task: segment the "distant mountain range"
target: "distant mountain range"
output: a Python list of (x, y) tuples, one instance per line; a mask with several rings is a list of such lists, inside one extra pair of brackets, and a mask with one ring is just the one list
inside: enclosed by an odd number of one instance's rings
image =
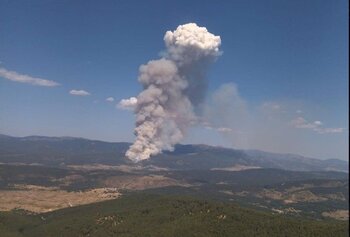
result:
[[(348, 172), (348, 162), (342, 160), (334, 159), (323, 160), (291, 154), (280, 154), (254, 150), (240, 150), (204, 145), (176, 145), (174, 152), (165, 152), (141, 163), (143, 165), (151, 165), (167, 169), (184, 170), (229, 170), (253, 168), (273, 168), (298, 171), (335, 171)], [(0, 135), (0, 162), (5, 163), (23, 163), (27, 164), (36, 163), (53, 166), (92, 164), (96, 163), (110, 165), (132, 165), (131, 161), (127, 160), (124, 155), (130, 144), (125, 142), (107, 142), (70, 137), (51, 137), (39, 136), (15, 137), (4, 135)]]

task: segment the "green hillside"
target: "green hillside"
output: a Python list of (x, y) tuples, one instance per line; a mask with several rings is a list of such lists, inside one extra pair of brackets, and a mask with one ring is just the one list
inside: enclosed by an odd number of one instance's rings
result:
[(232, 204), (208, 201), (186, 197), (167, 196), (140, 194), (132, 194), (116, 200), (65, 209), (45, 214), (31, 216), (19, 211), (13, 212), (0, 212), (0, 230), (1, 236), (48, 236), (63, 236), (67, 237), (86, 236), (127, 236), (158, 237), (177, 236), (181, 237), (192, 236), (250, 236), (326, 236), (348, 236), (348, 223), (337, 221), (314, 221), (302, 219), (289, 218), (281, 215), (266, 213), (248, 209), (244, 209)]

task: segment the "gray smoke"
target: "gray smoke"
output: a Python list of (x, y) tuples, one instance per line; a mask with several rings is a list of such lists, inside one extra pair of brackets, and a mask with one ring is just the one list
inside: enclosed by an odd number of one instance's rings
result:
[(206, 27), (198, 27), (194, 22), (189, 24), (181, 25), (173, 32), (167, 31), (164, 37), (166, 48), (162, 59), (149, 61), (146, 65), (140, 65), (138, 81), (143, 85), (143, 91), (137, 96), (136, 105), (134, 110), (136, 115), (136, 126), (135, 130), (136, 140), (126, 153), (127, 157), (135, 162), (150, 158), (150, 156), (158, 154), (163, 150), (173, 150), (174, 145), (178, 143), (184, 138), (187, 129), (193, 122), (197, 120), (195, 111), (202, 103), (205, 95), (206, 87), (205, 74), (208, 65), (213, 62), (220, 54), (219, 47), (221, 43), (220, 36), (216, 36), (207, 31)]

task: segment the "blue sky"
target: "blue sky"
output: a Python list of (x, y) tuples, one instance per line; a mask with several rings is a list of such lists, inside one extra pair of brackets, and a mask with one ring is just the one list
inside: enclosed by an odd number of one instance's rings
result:
[[(175, 30), (178, 25), (193, 22), (205, 27), (211, 32), (221, 37), (223, 55), (211, 67), (207, 76), (209, 86), (207, 96), (208, 104), (213, 104), (213, 96), (224, 84), (233, 90), (230, 99), (243, 101), (244, 112), (234, 108), (228, 108), (232, 113), (232, 122), (215, 121), (217, 127), (243, 128), (235, 135), (217, 130), (196, 126), (190, 130), (184, 143), (205, 143), (240, 148), (259, 149), (276, 152), (295, 153), (315, 157), (348, 159), (348, 2), (344, 0), (331, 1), (327, 0), (284, 0), (200, 1), (12, 1), (0, 0), (0, 132), (14, 136), (38, 135), (61, 136), (76, 136), (111, 141), (133, 141), (134, 118), (132, 112), (117, 109), (116, 105), (121, 99), (137, 95), (142, 89), (137, 80), (139, 66), (152, 59), (157, 59), (164, 48), (163, 35), (168, 30)], [(60, 86), (43, 86), (36, 78), (57, 82)], [(73, 90), (84, 90), (90, 94), (83, 96), (69, 94)], [(109, 97), (114, 97), (113, 103), (105, 100)], [(26, 80), (20, 75), (29, 75)]]

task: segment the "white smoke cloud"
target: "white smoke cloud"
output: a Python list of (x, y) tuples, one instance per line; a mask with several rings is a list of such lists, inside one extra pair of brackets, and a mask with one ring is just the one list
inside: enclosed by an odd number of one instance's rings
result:
[[(147, 64), (140, 66), (138, 80), (142, 84), (144, 89), (137, 97), (135, 110), (136, 118), (136, 126), (135, 130), (136, 140), (126, 153), (127, 157), (135, 162), (147, 159), (151, 156), (158, 154), (163, 150), (173, 150), (174, 145), (181, 141), (186, 134), (186, 129), (197, 120), (194, 110), (203, 102), (206, 87), (205, 76), (206, 69), (209, 63), (213, 62), (220, 54), (219, 47), (221, 43), (220, 37), (212, 34), (204, 27), (198, 27), (195, 23), (181, 25), (173, 32), (167, 31), (164, 37), (166, 48), (163, 59), (149, 61)], [(121, 104), (128, 104), (127, 100), (119, 103), (120, 107), (125, 107)]]
[(325, 128), (321, 126), (324, 124), (320, 121), (308, 122), (305, 118), (301, 117), (298, 117), (294, 119), (289, 123), (295, 128), (308, 129), (310, 129), (320, 134), (335, 133), (341, 133), (346, 129), (342, 128)]
[(89, 96), (90, 94), (90, 93), (84, 90), (76, 90), (74, 89), (69, 92), (71, 95), (78, 96)]
[(137, 98), (135, 97), (131, 97), (127, 99), (123, 99), (117, 104), (117, 108), (127, 110), (134, 110), (137, 104)]
[(114, 102), (115, 99), (113, 97), (109, 97), (105, 99), (107, 100), (105, 101), (110, 102)]
[(188, 23), (190, 24), (181, 25), (177, 27), (176, 31), (167, 31), (164, 37), (164, 39), (167, 49), (166, 55), (181, 66), (185, 64), (189, 64), (193, 62), (202, 60), (208, 56), (212, 59), (216, 59), (216, 57), (220, 55), (219, 47), (221, 43), (221, 38), (212, 34), (204, 27), (199, 27), (194, 23)]
[(28, 75), (18, 73), (14, 71), (10, 71), (4, 68), (0, 68), (0, 77), (16, 82), (25, 83), (34, 85), (39, 86), (52, 87), (59, 86), (60, 84), (54, 81), (44, 79), (35, 77), (32, 77)]

